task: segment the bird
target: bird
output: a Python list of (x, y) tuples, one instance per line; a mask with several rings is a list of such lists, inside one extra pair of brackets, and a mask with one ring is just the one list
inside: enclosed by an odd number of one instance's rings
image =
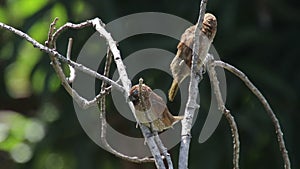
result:
[(141, 88), (141, 92), (139, 84), (137, 84), (132, 87), (129, 92), (129, 100), (133, 103), (135, 110), (135, 114), (138, 121), (140, 123), (146, 126), (152, 130), (153, 131), (161, 132), (165, 130), (174, 127), (172, 126), (184, 118), (182, 117), (184, 116), (174, 116), (170, 113), (166, 104), (162, 98), (154, 92), (152, 90), (148, 85), (142, 84)]
[[(178, 90), (180, 84), (186, 77), (190, 75), (190, 71), (192, 62), (192, 50), (193, 46), (195, 29), (197, 28), (197, 25), (193, 25), (185, 30), (181, 37), (181, 39), (177, 47), (177, 52), (175, 56), (170, 65), (171, 73), (172, 71), (173, 81), (169, 90), (168, 97), (170, 101), (173, 101)], [(217, 28), (217, 20), (214, 15), (210, 13), (206, 13), (203, 20), (202, 24), (202, 28), (200, 32), (200, 36), (204, 37), (201, 42), (198, 55), (200, 60), (197, 61), (197, 65), (200, 66), (207, 53), (212, 42), (216, 34)]]

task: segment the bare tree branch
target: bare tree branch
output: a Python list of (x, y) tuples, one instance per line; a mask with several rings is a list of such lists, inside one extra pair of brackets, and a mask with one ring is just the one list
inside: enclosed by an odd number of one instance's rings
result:
[[(206, 5), (208, 0), (201, 0), (199, 15), (197, 23), (197, 27), (195, 30), (194, 43), (193, 50), (192, 63), (190, 80), (189, 87), (189, 95), (185, 110), (184, 118), (182, 121), (181, 142), (179, 157), (179, 159), (178, 163), (179, 169), (186, 169), (188, 168), (188, 164), (189, 150), (191, 138), (191, 133), (192, 123), (195, 111), (199, 108), (199, 104), (198, 106), (196, 102), (198, 95), (198, 83), (199, 83), (201, 79), (198, 73), (201, 70), (197, 70), (197, 64), (199, 57), (198, 50), (199, 52), (200, 41), (204, 39), (203, 38), (199, 33), (202, 27), (202, 24), (204, 16), (206, 9)], [(207, 55), (205, 53), (204, 57)]]
[(241, 79), (245, 84), (251, 91), (259, 100), (262, 104), (268, 115), (271, 119), (275, 129), (275, 132), (277, 136), (277, 140), (279, 144), (279, 148), (281, 152), (284, 163), (284, 168), (286, 169), (290, 169), (291, 167), (290, 161), (289, 159), (288, 152), (286, 148), (283, 136), (283, 133), (280, 126), (279, 122), (277, 118), (266, 99), (265, 98), (262, 94), (248, 78), (245, 74), (233, 66), (227, 63), (225, 63), (221, 61), (215, 61), (211, 64), (224, 68), (232, 73)]
[(67, 23), (62, 26), (54, 33), (53, 32), (53, 36), (52, 39), (54, 43), (53, 44), (54, 49), (56, 49), (56, 42), (57, 38), (61, 35), (60, 34), (67, 30), (71, 28), (72, 29), (82, 29), (86, 27), (92, 26), (92, 20), (90, 20), (77, 24), (71, 23)]
[(154, 133), (154, 138), (156, 143), (163, 154), (166, 160), (168, 165), (168, 169), (172, 169), (174, 168), (173, 165), (170, 155), (165, 147), (159, 137), (157, 132)]
[[(50, 26), (50, 30), (48, 36), (48, 40), (46, 41), (47, 47), (41, 44), (32, 38), (28, 35), (14, 28), (0, 22), (0, 27), (12, 32), (30, 42), (34, 47), (38, 48), (42, 51), (49, 54), (52, 61), (52, 65), (62, 82), (62, 84), (67, 91), (81, 107), (86, 108), (94, 104), (98, 100), (101, 95), (100, 94), (90, 101), (88, 101), (80, 96), (77, 92), (70, 87), (63, 72), (57, 59), (73, 67), (77, 70), (104, 81), (111, 85), (122, 93), (123, 93), (125, 98), (128, 98), (129, 94), (129, 90), (131, 86), (131, 82), (128, 77), (118, 49), (115, 42), (112, 38), (110, 34), (104, 29), (104, 25), (101, 20), (97, 18), (84, 22), (80, 24), (76, 24), (68, 23), (60, 28), (54, 33), (55, 27), (57, 21), (57, 17)], [(115, 63), (116, 63), (120, 77), (123, 86), (122, 86), (110, 79), (92, 70), (65, 57), (59, 53), (55, 49), (55, 42), (57, 38), (61, 33), (69, 28), (79, 29), (93, 25), (100, 34), (100, 36), (106, 39), (111, 50), (113, 54)], [(158, 148), (154, 140), (153, 136), (147, 137), (152, 134), (146, 126), (140, 125), (141, 130), (145, 138), (150, 150), (152, 154), (155, 159), (155, 163), (158, 168), (164, 168), (163, 160)], [(130, 108), (134, 113), (134, 108), (132, 102), (128, 102)]]
[[(107, 141), (106, 136), (107, 127), (106, 114), (106, 106), (105, 101), (106, 103), (106, 97), (104, 96), (99, 99), (98, 106), (100, 111), (101, 129), (100, 140), (101, 138), (101, 143), (105, 146), (106, 150), (118, 157), (125, 160), (136, 163), (150, 162), (154, 162), (154, 159), (152, 158), (144, 157), (146, 158), (132, 157), (128, 156), (117, 151), (111, 147)], [(112, 61), (112, 54), (108, 47), (108, 49), (105, 64), (103, 76), (109, 77), (110, 68)], [(100, 93), (105, 92), (105, 87), (106, 89), (107, 84), (104, 80), (101, 85), (101, 89)]]
[(230, 111), (225, 108), (223, 111), (222, 111), (228, 122), (230, 126), (233, 140), (233, 169), (239, 169), (239, 161), (240, 147), (240, 143), (239, 139), (238, 128), (233, 116), (231, 115)]
[(239, 162), (240, 144), (238, 130), (238, 128), (233, 116), (231, 115), (229, 110), (225, 107), (224, 100), (223, 102), (222, 96), (219, 85), (219, 80), (218, 82), (217, 75), (215, 70), (215, 66), (212, 63), (214, 62), (213, 57), (212, 55), (208, 55), (207, 69), (212, 87), (213, 87), (214, 94), (215, 94), (218, 105), (218, 109), (223, 113), (227, 120), (230, 126), (232, 134), (233, 142), (233, 169), (239, 169)]
[[(142, 90), (143, 80), (141, 77), (139, 80), (139, 91), (138, 96), (139, 94), (139, 100), (140, 98), (139, 103), (140, 103), (142, 108), (145, 113), (148, 123), (149, 121), (150, 128), (152, 131), (153, 137), (154, 135), (154, 140), (157, 145), (158, 149), (163, 151), (165, 155), (168, 153), (165, 154), (165, 149), (166, 149), (163, 145), (159, 137), (158, 138), (158, 134), (157, 131), (152, 130), (154, 129), (154, 128), (153, 124), (151, 120), (151, 118), (150, 118), (148, 113), (145, 112), (147, 111), (146, 108), (145, 102), (144, 98), (145, 99), (142, 94)], [(169, 165), (169, 169), (173, 167), (173, 165), (171, 159), (167, 156), (165, 156), (167, 161), (169, 162), (167, 163), (172, 165)], [(164, 162), (162, 167), (161, 165), (161, 167), (165, 168)]]
[[(67, 81), (70, 83), (74, 83), (72, 82), (74, 81), (76, 76), (76, 72), (74, 68), (72, 66), (68, 65), (70, 72), (70, 74), (68, 78), (67, 77)], [(71, 52), (73, 41), (73, 39), (71, 38), (69, 38), (68, 46), (67, 51), (67, 55), (66, 53), (67, 59), (71, 60)]]
[[(57, 58), (55, 57), (56, 55), (52, 53), (49, 53), (50, 58), (52, 67), (53, 67), (59, 78), (60, 79), (63, 86), (66, 90), (78, 104), (82, 107), (86, 108), (91, 105), (96, 103), (96, 99), (90, 100), (92, 101), (87, 101), (86, 99), (82, 97), (70, 86), (64, 73), (60, 65), (61, 65)], [(53, 36), (53, 32), (55, 29), (55, 25), (58, 19), (56, 17), (55, 19), (51, 24), (49, 30), (48, 36), (48, 40), (45, 43), (49, 48), (53, 48), (53, 44), (55, 44), (55, 42), (52, 37)]]
[(160, 139), (157, 131), (153, 130), (155, 127), (153, 125), (151, 118), (150, 118), (148, 113), (146, 113), (147, 109), (146, 111), (145, 99), (142, 94), (142, 90), (143, 80), (141, 77), (139, 80), (139, 91), (141, 91), (137, 94), (139, 94), (139, 99), (140, 99), (139, 103), (140, 103), (142, 108), (145, 113), (148, 123), (149, 121), (150, 127), (154, 136), (155, 143), (156, 143), (160, 151), (161, 152), (163, 153), (166, 160), (168, 164), (168, 168), (171, 169), (173, 169), (173, 164), (169, 154), (167, 151), (167, 150)]
[[(110, 79), (105, 77), (106, 76), (101, 75), (94, 71), (82, 65), (72, 61), (68, 59), (53, 49), (51, 49), (41, 44), (32, 38), (28, 35), (19, 30), (0, 22), (0, 28), (6, 29), (7, 30), (23, 38), (29, 42), (36, 48), (37, 48), (46, 53), (52, 55), (56, 58), (57, 58), (63, 62), (68, 64), (71, 66), (72, 66), (77, 70), (87, 74), (95, 78), (106, 81), (107, 83), (111, 85), (115, 88), (121, 92), (123, 92), (125, 91), (122, 86)], [(83, 103), (87, 105), (88, 105), (88, 101), (84, 101)], [(70, 91), (68, 91), (69, 94), (73, 93)], [(82, 103), (78, 103), (81, 105), (82, 105)]]
[[(99, 102), (100, 107), (102, 127), (101, 139), (107, 150), (114, 154), (118, 157), (129, 161), (138, 163), (145, 162), (154, 162), (157, 168), (162, 169), (166, 169), (163, 159), (165, 158), (168, 164), (168, 169), (173, 169), (172, 159), (160, 139), (157, 132), (151, 132), (148, 127), (138, 123), (151, 153), (153, 158), (144, 157), (146, 158), (130, 157), (116, 151), (109, 145), (106, 139), (106, 130), (107, 124), (105, 116), (105, 96), (114, 88), (121, 92), (128, 99), (131, 82), (129, 79), (118, 48), (110, 33), (105, 30), (104, 25), (101, 20), (97, 18), (83, 22), (79, 24), (67, 23), (55, 31), (58, 18), (54, 19), (49, 28), (48, 39), (45, 46), (35, 40), (28, 35), (19, 30), (0, 22), (0, 27), (13, 33), (25, 39), (35, 47), (48, 54), (52, 65), (60, 80), (63, 86), (71, 96), (81, 107), (86, 108)], [(263, 105), (274, 125), (278, 143), (283, 159), (285, 169), (290, 169), (291, 165), (285, 144), (282, 131), (278, 120), (267, 101), (258, 89), (252, 83), (243, 72), (228, 64), (221, 61), (210, 60), (199, 67), (197, 64), (199, 58), (211, 59), (206, 57), (208, 52), (197, 53), (202, 45), (205, 37), (201, 36), (199, 32), (201, 30), (204, 14), (206, 10), (206, 5), (208, 0), (202, 0), (200, 6), (199, 16), (196, 26), (194, 40), (192, 63), (191, 72), (191, 77), (189, 87), (189, 97), (186, 105), (184, 117), (182, 121), (181, 143), (178, 163), (180, 169), (187, 169), (191, 136), (192, 123), (195, 111), (200, 107), (196, 102), (198, 95), (198, 84), (201, 80), (203, 66), (208, 66), (208, 71), (215, 95), (217, 99), (219, 109), (225, 116), (230, 125), (233, 139), (233, 163), (234, 169), (239, 169), (239, 158), (240, 144), (239, 140), (238, 129), (233, 117), (226, 108), (221, 96), (218, 79), (216, 78), (215, 66), (223, 67), (237, 76), (244, 82), (249, 89), (253, 92)], [(68, 49), (66, 57), (56, 51), (56, 40), (63, 32), (69, 29), (81, 29), (89, 26), (94, 26), (96, 30), (107, 42), (109, 49), (105, 68), (104, 75), (99, 74), (99, 73), (71, 60), (71, 54), (72, 40), (69, 40)], [(79, 95), (69, 84), (75, 77), (75, 69), (93, 77), (102, 80), (101, 90), (98, 95), (89, 101)], [(114, 58), (122, 85), (108, 78), (110, 65), (113, 57)], [(61, 62), (68, 64), (71, 72), (68, 79), (62, 70), (60, 61)], [(135, 118), (135, 110), (133, 104), (127, 99), (130, 108)], [(210, 47), (210, 43), (204, 47)], [(164, 156), (159, 153), (163, 152)]]
[[(120, 79), (125, 90), (124, 94), (123, 92), (125, 98), (128, 98), (131, 85), (131, 81), (129, 79), (119, 51), (117, 48), (116, 42), (114, 41), (110, 33), (109, 33), (105, 30), (104, 25), (100, 19), (98, 18), (94, 18), (96, 19), (91, 20), (92, 24), (99, 33), (101, 37), (105, 38), (113, 55), (115, 63), (116, 63)], [(150, 130), (146, 126), (139, 124), (140, 128), (149, 148), (151, 153), (153, 156), (155, 160), (156, 167), (160, 169), (165, 169), (162, 156), (161, 157), (159, 149)], [(135, 115), (135, 110), (132, 102), (128, 102), (128, 104), (135, 117), (136, 121), (138, 121)]]
[[(72, 97), (81, 107), (86, 108), (90, 107), (90, 106), (95, 104), (98, 98), (102, 96), (103, 94), (101, 93), (98, 95), (93, 99), (89, 101), (82, 97), (70, 86), (66, 77), (60, 65), (62, 65), (60, 63), (54, 54), (50, 53), (49, 52), (50, 59), (52, 64), (51, 64), (58, 76), (61, 81), (63, 86), (66, 90)], [(59, 18), (55, 18), (55, 19), (50, 25), (47, 41), (45, 43), (48, 48), (52, 48), (54, 47), (56, 43), (54, 38), (53, 37), (54, 33), (52, 32), (55, 30), (55, 26), (58, 19)], [(69, 43), (67, 55), (70, 55), (71, 49), (71, 44)], [(67, 58), (68, 61), (72, 61), (71, 60)], [(97, 73), (98, 72), (93, 71), (93, 73)], [(69, 63), (68, 66), (70, 66), (71, 67)]]
[(45, 45), (48, 47), (53, 48), (54, 45), (53, 44), (54, 40), (53, 42), (53, 35), (55, 32), (56, 27), (55, 29), (55, 27), (57, 22), (59, 18), (57, 16), (50, 25), (48, 33), (48, 38), (45, 42)]

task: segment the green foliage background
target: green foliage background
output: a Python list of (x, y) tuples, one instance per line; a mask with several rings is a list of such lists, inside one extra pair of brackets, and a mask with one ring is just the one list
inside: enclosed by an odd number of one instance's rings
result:
[[(48, 56), (36, 49), (25, 41), (6, 31), (0, 29), (0, 169), (81, 169), (144, 168), (154, 168), (154, 164), (133, 164), (117, 158), (94, 144), (83, 131), (76, 117), (71, 98), (61, 86), (49, 63)], [(261, 0), (251, 1), (225, 0), (221, 1), (211, 0), (208, 4), (208, 11), (214, 13), (218, 19), (218, 30), (214, 45), (220, 55), (221, 59), (239, 68), (247, 74), (267, 98), (281, 123), (293, 168), (299, 168), (300, 152), (298, 131), (299, 127), (300, 92), (299, 59), (300, 2), (296, 0)], [(55, 17), (59, 17), (58, 27), (68, 21), (78, 23), (98, 16), (106, 23), (123, 16), (139, 12), (161, 12), (173, 14), (195, 23), (198, 15), (199, 1), (192, 0), (180, 1), (154, 0), (134, 1), (122, 0), (104, 0), (100, 1), (90, 0), (63, 0), (59, 1), (51, 0), (0, 0), (0, 21), (20, 29), (42, 43), (46, 40), (49, 24)], [(274, 130), (270, 120), (257, 100), (238, 79), (230, 74), (226, 74), (228, 83), (227, 106), (234, 115), (238, 125), (241, 137), (241, 168), (245, 169), (260, 168), (283, 168), (283, 164), (277, 144)], [(190, 169), (203, 168), (217, 169), (232, 167), (232, 146), (229, 126), (223, 118), (216, 131), (206, 143), (199, 144), (197, 140), (209, 107), (210, 94), (209, 79), (205, 76), (200, 86), (201, 96), (201, 108), (196, 124), (193, 129), (194, 138), (191, 146)], [(140, 35), (123, 41), (119, 46), (124, 57), (135, 51), (146, 48), (155, 47), (175, 52), (177, 42), (162, 36), (152, 35)], [(71, 31), (64, 33), (58, 41), (58, 51), (65, 53), (68, 37), (74, 37), (73, 58), (76, 57), (86, 39), (93, 33), (92, 28), (81, 31)], [(129, 124), (110, 108), (109, 121), (116, 129), (139, 134), (139, 130), (134, 128), (134, 124)], [(157, 79), (161, 78), (159, 72), (147, 73), (142, 75), (150, 84), (159, 86)], [(172, 157), (177, 160), (178, 146), (171, 150)], [(160, 86), (166, 91), (171, 82), (171, 77), (167, 83)], [(172, 111), (176, 111), (175, 104), (167, 103)]]

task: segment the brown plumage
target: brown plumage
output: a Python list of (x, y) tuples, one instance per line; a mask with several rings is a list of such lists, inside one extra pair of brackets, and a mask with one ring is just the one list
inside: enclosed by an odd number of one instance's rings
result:
[[(179, 86), (184, 79), (188, 76), (190, 75), (190, 70), (192, 62), (192, 52), (194, 36), (196, 25), (194, 25), (185, 30), (186, 31), (182, 34), (181, 39), (177, 47), (177, 51), (176, 55), (172, 61), (170, 65), (170, 68), (174, 79), (170, 88), (168, 97), (170, 101), (173, 101), (178, 90)], [(217, 30), (217, 21), (215, 16), (209, 13), (206, 13), (203, 20), (202, 27), (202, 28), (200, 32), (200, 36), (205, 35), (205, 38), (202, 39), (198, 55), (199, 55), (199, 59), (197, 64), (200, 66), (202, 62), (203, 57), (205, 57), (209, 49), (210, 45), (214, 38)]]
[[(155, 131), (159, 131), (160, 132), (173, 126), (174, 124), (183, 119), (183, 116), (173, 116), (169, 111), (165, 103), (161, 97), (155, 93), (153, 92), (151, 88), (144, 84), (143, 83), (141, 93), (139, 94), (139, 85), (136, 85), (132, 87), (129, 93), (130, 94), (129, 99), (133, 102), (135, 109), (135, 114), (140, 123), (141, 123), (150, 128), (150, 121), (152, 124), (153, 128), (151, 128)], [(141, 94), (142, 98), (144, 101), (144, 105), (142, 105), (141, 101), (139, 96)]]

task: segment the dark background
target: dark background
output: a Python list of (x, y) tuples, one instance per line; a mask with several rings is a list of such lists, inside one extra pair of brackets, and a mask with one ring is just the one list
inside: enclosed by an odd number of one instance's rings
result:
[[(92, 142), (82, 129), (75, 114), (71, 98), (61, 86), (50, 64), (48, 56), (36, 49), (20, 38), (4, 30), (0, 30), (0, 165), (0, 169), (53, 169), (84, 169), (101, 168), (105, 169), (118, 168), (155, 168), (154, 164), (134, 164), (124, 161), (105, 151)], [(264, 0), (248, 1), (226, 0), (222, 1), (210, 0), (206, 11), (213, 13), (218, 18), (218, 30), (213, 44), (217, 50), (222, 60), (236, 66), (248, 76), (266, 97), (280, 121), (291, 160), (292, 168), (299, 168), (299, 144), (300, 140), (298, 135), (300, 95), (299, 56), (300, 52), (299, 43), (300, 18), (299, 1), (295, 0)], [(78, 23), (85, 20), (99, 17), (106, 23), (123, 16), (139, 12), (162, 12), (172, 14), (194, 23), (198, 18), (199, 1), (191, 0), (182, 1), (150, 0), (141, 1), (113, 0), (98, 1), (90, 0), (82, 0), (40, 1), (28, 0), (12, 1), (0, 0), (0, 21), (8, 24), (28, 33), (42, 43), (46, 40), (49, 23), (56, 17), (60, 18), (58, 26), (68, 21)], [(249, 90), (233, 75), (226, 73), (228, 91), (226, 105), (234, 115), (239, 128), (241, 144), (240, 165), (242, 169), (262, 168), (284, 168), (273, 126), (262, 106)], [(210, 98), (209, 79), (205, 76), (200, 86), (201, 96), (201, 106), (198, 118), (192, 132), (194, 136), (192, 140), (189, 165), (189, 169), (204, 168), (216, 169), (221, 168), (232, 168), (232, 140), (228, 122), (223, 118), (216, 131), (209, 140), (202, 144), (196, 142), (206, 117)], [(175, 52), (178, 41), (163, 36), (146, 34), (132, 37), (120, 42), (119, 47), (124, 58), (132, 52), (151, 47), (160, 48)], [(94, 32), (91, 28), (80, 31), (68, 31), (61, 36), (58, 41), (58, 51), (65, 53), (66, 49), (67, 39), (72, 36), (75, 40), (72, 58), (76, 57), (86, 39)], [(128, 124), (111, 106), (108, 118), (110, 124), (122, 132), (130, 132), (140, 135), (139, 130), (134, 128), (134, 124)], [(154, 81), (159, 78), (160, 72), (141, 72), (141, 76), (146, 77), (146, 81)], [(178, 145), (170, 151), (176, 166), (178, 155)], [(168, 82), (161, 86), (166, 93), (172, 78), (167, 77)], [(167, 103), (172, 112), (176, 111), (175, 103)], [(162, 84), (153, 82), (153, 86)], [(132, 81), (137, 82), (138, 76)]]

